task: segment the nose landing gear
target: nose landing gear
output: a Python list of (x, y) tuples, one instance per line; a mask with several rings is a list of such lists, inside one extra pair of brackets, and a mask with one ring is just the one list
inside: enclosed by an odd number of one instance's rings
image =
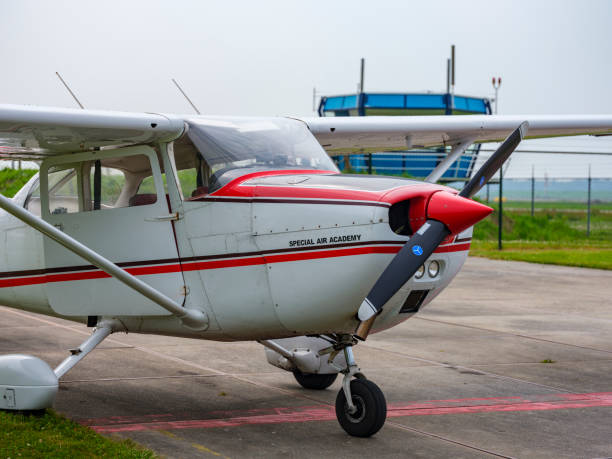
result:
[(387, 410), (386, 401), (384, 395), (378, 386), (371, 381), (367, 380), (356, 364), (352, 350), (352, 346), (356, 343), (351, 335), (342, 335), (334, 345), (319, 352), (319, 355), (330, 354), (329, 362), (332, 362), (334, 358), (339, 352), (343, 352), (346, 362), (346, 368), (338, 370), (344, 374), (342, 387), (336, 399), (335, 408), (337, 419), (342, 428), (350, 435), (360, 437), (368, 437), (373, 435), (381, 429), (385, 422)]
[(350, 435), (360, 437), (368, 437), (374, 435), (384, 425), (386, 418), (386, 401), (382, 392), (378, 386), (371, 381), (364, 379), (355, 379), (350, 382), (350, 394), (353, 410), (349, 406), (348, 400), (344, 388), (339, 392), (336, 399), (335, 410), (338, 421), (343, 429)]

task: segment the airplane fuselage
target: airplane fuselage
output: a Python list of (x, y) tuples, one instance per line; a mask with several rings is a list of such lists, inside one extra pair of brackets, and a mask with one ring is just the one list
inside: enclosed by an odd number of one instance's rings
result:
[[(242, 175), (213, 194), (182, 201), (179, 209), (171, 208), (181, 216), (172, 224), (179, 256), (174, 259), (159, 259), (154, 241), (137, 258), (121, 261), (144, 280), (178, 271), (183, 280), (176, 293), (184, 296), (185, 306), (203, 310), (209, 318), (209, 328), (196, 332), (183, 327), (178, 320), (152, 304), (148, 312), (130, 313), (129, 297), (124, 304), (85, 306), (81, 314), (78, 303), (67, 309), (58, 303), (57, 288), (64, 292), (95, 283), (89, 294), (115, 288), (114, 280), (87, 263), (50, 267), (43, 236), (8, 214), (1, 212), (0, 217), (0, 303), (13, 307), (84, 322), (88, 316), (110, 316), (119, 318), (128, 331), (221, 340), (263, 339), (326, 333), (352, 333), (357, 325), (356, 309), (380, 274), (409, 237), (393, 232), (388, 212), (394, 203), (427, 196), (445, 187), (395, 178), (347, 176), (331, 172), (281, 170)], [(467, 257), (471, 232), (471, 228), (440, 246), (425, 265), (423, 277), (410, 279), (388, 303), (375, 322), (374, 332), (399, 324), (431, 301), (455, 276)], [(109, 234), (98, 246), (103, 255), (105, 246), (121, 245), (121, 236)], [(13, 200), (23, 206), (31, 189), (37, 184), (34, 178)], [(430, 275), (426, 266), (435, 260), (440, 268), (435, 276)], [(142, 222), (143, 233), (149, 223)]]

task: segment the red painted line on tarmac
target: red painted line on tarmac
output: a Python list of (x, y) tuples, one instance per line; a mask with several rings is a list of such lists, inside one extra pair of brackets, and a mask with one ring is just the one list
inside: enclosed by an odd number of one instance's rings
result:
[[(326, 405), (291, 407), (241, 411), (220, 411), (208, 413), (209, 419), (177, 419), (178, 415), (158, 414), (160, 415), (114, 417), (83, 420), (81, 424), (87, 425), (97, 432), (104, 433), (136, 431), (231, 427), (245, 425), (274, 424), (294, 422), (323, 421), (335, 420), (335, 408)], [(612, 406), (612, 391), (603, 393), (561, 394), (521, 397), (504, 397), (439, 400), (416, 402), (405, 405), (392, 404), (388, 406), (388, 418), (396, 417), (498, 412), (540, 411)], [(167, 419), (168, 415), (176, 419)]]

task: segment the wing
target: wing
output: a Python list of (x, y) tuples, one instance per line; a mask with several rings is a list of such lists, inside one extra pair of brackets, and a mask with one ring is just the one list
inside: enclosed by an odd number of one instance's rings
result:
[(82, 151), (105, 147), (114, 147), (148, 143), (176, 139), (184, 131), (184, 123), (182, 119), (156, 114), (82, 110), (12, 105), (0, 105), (0, 159), (40, 159), (57, 154)]
[(472, 115), (461, 116), (383, 116), (335, 118), (331, 117), (317, 118), (302, 118), (320, 143), (329, 153), (359, 153), (363, 151), (388, 151), (447, 145), (456, 145), (468, 140), (472, 143), (478, 143), (502, 141), (525, 120), (529, 123), (528, 138), (556, 137), (588, 134), (597, 135), (612, 135), (612, 115), (526, 115), (522, 116)]

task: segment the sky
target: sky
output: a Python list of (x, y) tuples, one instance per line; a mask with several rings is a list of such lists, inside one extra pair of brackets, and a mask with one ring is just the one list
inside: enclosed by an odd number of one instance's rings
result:
[[(77, 106), (54, 73), (60, 72), (86, 108), (171, 113), (193, 113), (191, 108), (170, 80), (176, 78), (202, 113), (213, 115), (312, 115), (313, 87), (321, 94), (354, 93), (359, 77), (359, 59), (366, 59), (365, 91), (444, 91), (446, 82), (446, 61), (452, 44), (456, 45), (456, 93), (492, 98), (491, 76), (502, 76), (499, 98), (499, 114), (612, 114), (612, 1), (603, 0), (423, 1), (362, 0), (256, 1), (122, 0), (88, 1), (0, 0), (0, 103), (71, 107)], [(606, 138), (585, 147), (612, 150), (612, 142)], [(612, 164), (605, 173), (612, 178)]]

